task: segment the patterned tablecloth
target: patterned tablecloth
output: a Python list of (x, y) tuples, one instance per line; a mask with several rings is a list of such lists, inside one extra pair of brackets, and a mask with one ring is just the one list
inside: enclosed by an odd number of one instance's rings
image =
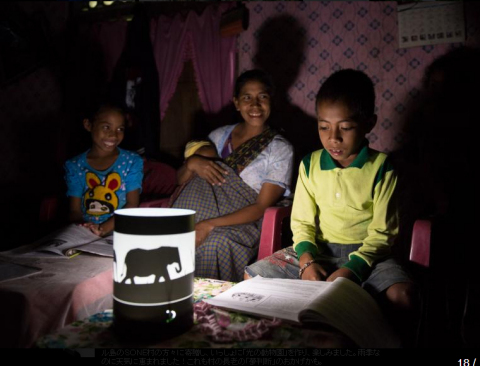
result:
[[(209, 306), (201, 300), (210, 298), (232, 287), (234, 283), (210, 279), (196, 278), (194, 288), (194, 327), (183, 335), (155, 344), (141, 345), (147, 347), (178, 348), (224, 348), (237, 347), (246, 348), (255, 347), (268, 348), (306, 347), (325, 348), (352, 347), (352, 343), (345, 337), (331, 329), (307, 329), (283, 323), (278, 320), (261, 319), (233, 312), (229, 312)], [(112, 310), (106, 310), (81, 321), (77, 321), (51, 334), (42, 337), (35, 343), (38, 348), (111, 348), (133, 346), (125, 343), (120, 343), (111, 329), (113, 317)]]

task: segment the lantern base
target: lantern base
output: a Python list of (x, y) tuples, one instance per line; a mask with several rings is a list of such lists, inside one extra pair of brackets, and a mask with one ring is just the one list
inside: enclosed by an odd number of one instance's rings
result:
[(142, 344), (156, 342), (169, 339), (184, 333), (190, 329), (193, 325), (193, 298), (192, 297), (182, 301), (166, 305), (158, 306), (133, 306), (114, 301), (113, 311), (114, 317), (112, 329), (118, 338), (122, 343), (135, 344)]

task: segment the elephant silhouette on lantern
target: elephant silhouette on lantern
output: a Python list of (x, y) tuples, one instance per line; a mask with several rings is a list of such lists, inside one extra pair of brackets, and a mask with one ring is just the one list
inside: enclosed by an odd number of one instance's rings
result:
[(182, 271), (182, 265), (180, 259), (178, 247), (161, 247), (159, 248), (150, 250), (140, 249), (134, 249), (129, 251), (126, 256), (124, 265), (120, 275), (121, 283), (134, 283), (134, 277), (149, 277), (154, 275), (154, 282), (164, 282), (160, 279), (163, 277), (165, 281), (170, 281), (170, 276), (168, 270), (168, 265), (173, 265), (174, 268), (177, 274)]

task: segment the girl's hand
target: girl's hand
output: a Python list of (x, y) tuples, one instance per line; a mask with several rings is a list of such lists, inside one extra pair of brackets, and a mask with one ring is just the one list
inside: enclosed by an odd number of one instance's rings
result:
[(213, 185), (220, 185), (225, 182), (224, 175), (229, 173), (223, 169), (217, 164), (213, 161), (196, 155), (193, 155), (187, 159), (186, 163), (187, 169), (195, 173), (199, 176), (204, 179), (209, 183)]
[(343, 267), (338, 269), (334, 272), (327, 278), (327, 282), (331, 282), (335, 280), (336, 278), (341, 277), (347, 278), (357, 283), (358, 283), (358, 279), (356, 275), (349, 269), (345, 267)]
[(195, 247), (197, 248), (203, 244), (204, 240), (208, 237), (209, 233), (216, 227), (207, 220), (199, 222), (195, 226)]
[(87, 228), (93, 233), (101, 237), (105, 235), (105, 233), (101, 225), (102, 224), (96, 224), (89, 222), (87, 222), (80, 225)]

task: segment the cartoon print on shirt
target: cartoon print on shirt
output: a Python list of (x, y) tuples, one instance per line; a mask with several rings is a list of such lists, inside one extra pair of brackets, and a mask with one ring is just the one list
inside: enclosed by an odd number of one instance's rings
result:
[(119, 201), (115, 192), (121, 187), (121, 179), (119, 174), (115, 172), (107, 175), (104, 186), (102, 185), (100, 180), (95, 173), (89, 172), (86, 175), (86, 183), (89, 188), (84, 195), (84, 203), (87, 215), (99, 216), (111, 214), (118, 208)]

